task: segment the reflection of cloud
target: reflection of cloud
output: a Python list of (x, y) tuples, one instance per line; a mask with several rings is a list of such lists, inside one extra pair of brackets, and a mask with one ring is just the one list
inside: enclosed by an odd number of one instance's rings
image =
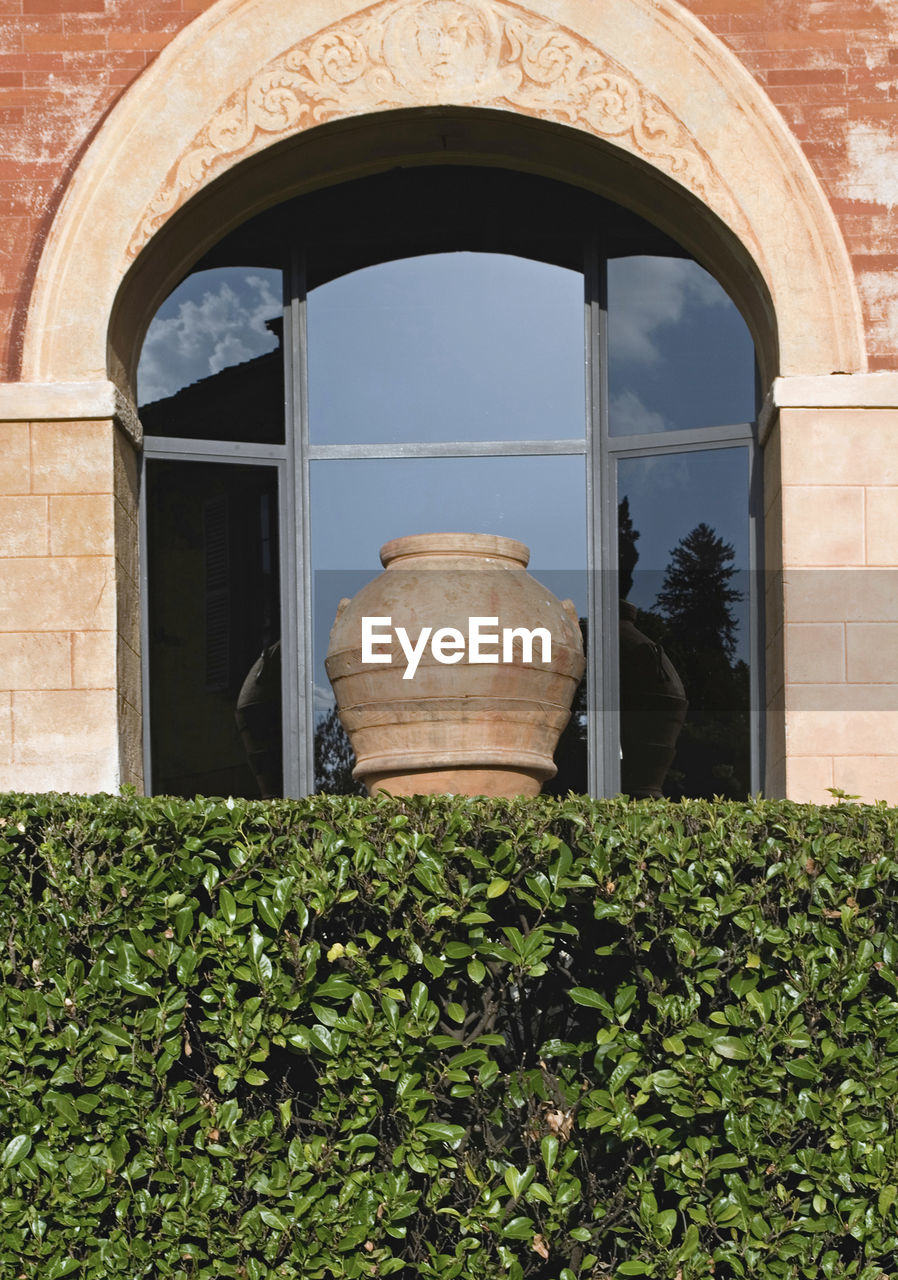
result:
[(687, 306), (706, 308), (733, 305), (722, 288), (704, 269), (691, 260), (673, 258), (634, 257), (609, 261), (609, 344), (616, 359), (654, 365), (662, 356), (653, 338), (657, 330), (680, 321)]
[(633, 435), (666, 431), (672, 425), (659, 413), (645, 406), (637, 393), (626, 389), (612, 396), (609, 402), (609, 419), (615, 435)]
[(657, 517), (659, 495), (674, 492), (688, 500), (693, 498), (695, 491), (686, 454), (671, 453), (645, 456), (637, 459), (625, 459), (620, 462), (619, 482), (620, 498), (629, 493), (631, 511), (637, 528), (636, 513), (648, 523), (651, 516)]
[(313, 684), (313, 716), (316, 723), (325, 717), (335, 705), (335, 698), (332, 689), (318, 684)]
[(695, 485), (689, 469), (688, 455), (675, 453), (644, 456), (637, 459), (623, 459), (619, 464), (618, 498), (628, 497), (633, 525), (640, 535), (637, 545), (639, 556), (630, 599), (643, 608), (651, 608), (673, 547), (701, 518), (695, 507)]
[[(201, 291), (201, 277), (192, 277), (170, 299), (164, 310), (177, 309), (167, 315), (157, 315), (151, 324), (143, 347), (138, 374), (138, 400), (142, 405), (168, 396), (186, 385), (271, 350), (277, 345), (277, 340), (264, 323), (280, 312), (281, 304), (272, 287), (271, 273), (257, 274), (232, 270), (211, 272), (210, 287)], [(188, 295), (177, 303), (180, 292)]]

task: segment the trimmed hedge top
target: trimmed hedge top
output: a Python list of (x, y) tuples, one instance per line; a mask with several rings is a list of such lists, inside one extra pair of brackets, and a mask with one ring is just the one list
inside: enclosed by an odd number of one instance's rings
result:
[(0, 1275), (37, 1280), (159, 1277), (267, 1280), (399, 1275), (439, 1280), (783, 1277), (883, 1279), (898, 1253), (898, 997), (898, 810), (842, 804), (820, 809), (779, 802), (482, 801), (315, 798), (299, 802), (0, 796), (0, 898), (3, 1138), (0, 1142)]

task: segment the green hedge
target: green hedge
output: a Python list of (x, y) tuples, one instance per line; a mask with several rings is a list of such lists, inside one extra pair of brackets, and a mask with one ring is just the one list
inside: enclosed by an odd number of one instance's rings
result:
[(2, 958), (0, 1275), (31, 1280), (134, 1278), (425, 1277), (432, 1280), (781, 1277), (880, 1279), (894, 1265), (898, 1244), (898, 939), (898, 811), (882, 807), (548, 800), (508, 803), (446, 798), (411, 802), (321, 797), (295, 802), (0, 796), (0, 954)]

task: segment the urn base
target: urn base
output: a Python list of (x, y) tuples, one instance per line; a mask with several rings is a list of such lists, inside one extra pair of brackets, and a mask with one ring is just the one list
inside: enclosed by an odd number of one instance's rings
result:
[(403, 772), (366, 773), (365, 781), (370, 794), (384, 793), (396, 796), (452, 794), (498, 798), (509, 798), (539, 795), (545, 775), (541, 772), (490, 767), (480, 768), (455, 768)]

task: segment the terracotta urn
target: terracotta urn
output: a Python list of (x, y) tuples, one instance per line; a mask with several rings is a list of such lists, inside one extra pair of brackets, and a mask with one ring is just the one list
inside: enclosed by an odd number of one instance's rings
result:
[(358, 759), (354, 772), (372, 793), (384, 791), (397, 795), (447, 793), (499, 796), (535, 795), (556, 770), (552, 757), (585, 665), (577, 614), (571, 601), (561, 602), (526, 572), (529, 548), (514, 540), (494, 535), (463, 533), (429, 533), (393, 539), (379, 552), (385, 571), (350, 600), (341, 601), (331, 635), (326, 665), (342, 722)]

